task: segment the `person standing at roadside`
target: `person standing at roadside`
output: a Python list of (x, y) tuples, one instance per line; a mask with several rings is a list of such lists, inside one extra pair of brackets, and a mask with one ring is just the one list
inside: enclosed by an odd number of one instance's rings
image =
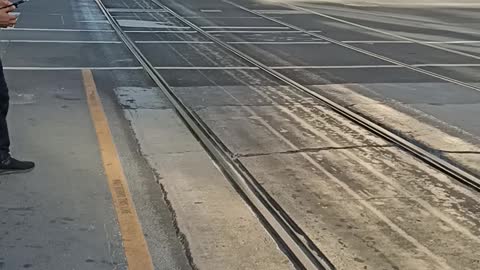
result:
[[(7, 84), (4, 75), (2, 62), (0, 58), (0, 175), (5, 174), (24, 172), (32, 170), (35, 166), (34, 162), (24, 161), (20, 161), (10, 156), (10, 139), (7, 124), (7, 115), (9, 107), (9, 93)], [(4, 0), (0, 0), (0, 28), (7, 28), (15, 25), (17, 20), (15, 16), (10, 13), (16, 8), (11, 2)]]

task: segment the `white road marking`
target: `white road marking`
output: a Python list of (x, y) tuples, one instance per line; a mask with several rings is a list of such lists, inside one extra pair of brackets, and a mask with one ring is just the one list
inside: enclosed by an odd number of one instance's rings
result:
[(114, 30), (106, 29), (67, 29), (59, 28), (61, 29), (47, 28), (7, 28), (0, 30), (1, 31), (38, 31), (43, 32), (43, 31), (47, 32), (51, 31), (52, 32), (114, 32)]
[(284, 42), (272, 41), (236, 41), (234, 42), (226, 42), (229, 44), (249, 44), (268, 45), (308, 45), (312, 44), (317, 45), (322, 45), (331, 44), (330, 42), (316, 41), (288, 41)]
[(150, 41), (146, 40), (148, 41), (135, 41), (135, 43), (142, 44), (214, 44), (214, 42), (210, 41), (190, 41), (186, 40), (172, 41)]
[(280, 27), (274, 26), (270, 27), (256, 26), (203, 26), (202, 29), (290, 29), (287, 27)]
[(4, 67), (4, 70), (23, 71), (61, 71), (82, 70), (87, 69), (94, 70), (141, 70), (144, 68), (140, 66), (134, 66), (136, 67), (131, 66), (133, 67)]
[(467, 53), (455, 50), (440, 46), (438, 46), (434, 43), (427, 43), (423, 41), (418, 40), (393, 33), (394, 32), (385, 31), (375, 28), (356, 23), (346, 20), (342, 19), (322, 13), (311, 10), (301, 7), (290, 4), (283, 4), (286, 6), (293, 9), (301, 11), (307, 12), (326, 18), (349, 25), (372, 31), (400, 39), (410, 41), (422, 45), (460, 55), (468, 57), (475, 59), (480, 59), (480, 56)]
[[(8, 67), (4, 67), (5, 70), (30, 71), (62, 71), (91, 69), (92, 70), (141, 70), (144, 68), (140, 66), (112, 67), (29, 67), (25, 66), (19, 67)], [(387, 68), (405, 68), (397, 65), (353, 65), (351, 66), (270, 66), (269, 68), (276, 70), (295, 69), (364, 69)], [(229, 67), (221, 66), (158, 66), (154, 69), (163, 70), (259, 70), (259, 67), (241, 66), (227, 66)], [(480, 64), (419, 64), (411, 66), (420, 67), (480, 67)]]
[(117, 20), (120, 26), (125, 27), (149, 28), (157, 28), (178, 29), (189, 29), (190, 27), (177, 26), (173, 25), (172, 25), (168, 22), (155, 21), (139, 20), (133, 20), (124, 19), (120, 20)]
[(206, 13), (221, 13), (222, 11), (223, 10), (215, 9), (202, 9), (201, 12)]
[[(250, 33), (254, 34), (261, 33), (259, 34), (274, 33), (302, 33), (301, 31), (293, 30), (257, 30), (259, 31), (251, 30), (208, 30), (207, 33)], [(310, 32), (314, 33), (318, 32), (319, 33), (323, 31), (318, 30), (310, 31)]]
[(178, 67), (180, 66), (175, 67), (163, 66), (157, 66), (159, 67), (155, 67), (155, 69), (162, 70), (258, 70), (258, 67), (238, 66), (222, 67), (218, 66), (206, 67), (206, 66)]
[(303, 11), (289, 9), (287, 10), (253, 10), (262, 14), (273, 14), (280, 15), (297, 14), (311, 14)]
[(90, 40), (0, 40), (0, 43), (58, 43), (63, 44), (61, 43), (70, 44), (122, 44), (122, 42), (120, 41), (110, 41)]
[(150, 13), (163, 12), (167, 12), (163, 9), (137, 9), (119, 8), (112, 8), (108, 9), (109, 12), (126, 13)]
[(187, 30), (128, 30), (123, 32), (127, 33), (197, 33), (197, 31)]
[(110, 22), (106, 20), (82, 20), (84, 21), (79, 21), (77, 22), (86, 23), (104, 23), (108, 24)]

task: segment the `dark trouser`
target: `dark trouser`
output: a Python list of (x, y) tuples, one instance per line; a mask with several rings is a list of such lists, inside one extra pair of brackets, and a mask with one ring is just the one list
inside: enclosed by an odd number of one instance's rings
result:
[(0, 159), (9, 153), (10, 142), (8, 130), (7, 123), (6, 119), (9, 107), (9, 101), (8, 86), (7, 86), (3, 71), (3, 66), (0, 59)]

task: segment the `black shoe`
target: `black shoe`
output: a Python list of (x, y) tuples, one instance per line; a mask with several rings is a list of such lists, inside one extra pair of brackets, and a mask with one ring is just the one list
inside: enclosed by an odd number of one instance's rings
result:
[(19, 161), (9, 156), (4, 159), (0, 161), (0, 175), (19, 173), (22, 173), (32, 171), (35, 166), (36, 165), (32, 162), (26, 161)]

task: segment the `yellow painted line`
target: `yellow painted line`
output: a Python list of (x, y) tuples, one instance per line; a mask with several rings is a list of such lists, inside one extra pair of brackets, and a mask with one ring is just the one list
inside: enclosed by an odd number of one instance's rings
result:
[(96, 132), (105, 171), (111, 193), (121, 232), (124, 250), (127, 260), (128, 270), (153, 270), (153, 265), (151, 257), (135, 207), (132, 199), (118, 154), (101, 101), (98, 94), (91, 70), (85, 68), (82, 72), (85, 91), (91, 116)]

